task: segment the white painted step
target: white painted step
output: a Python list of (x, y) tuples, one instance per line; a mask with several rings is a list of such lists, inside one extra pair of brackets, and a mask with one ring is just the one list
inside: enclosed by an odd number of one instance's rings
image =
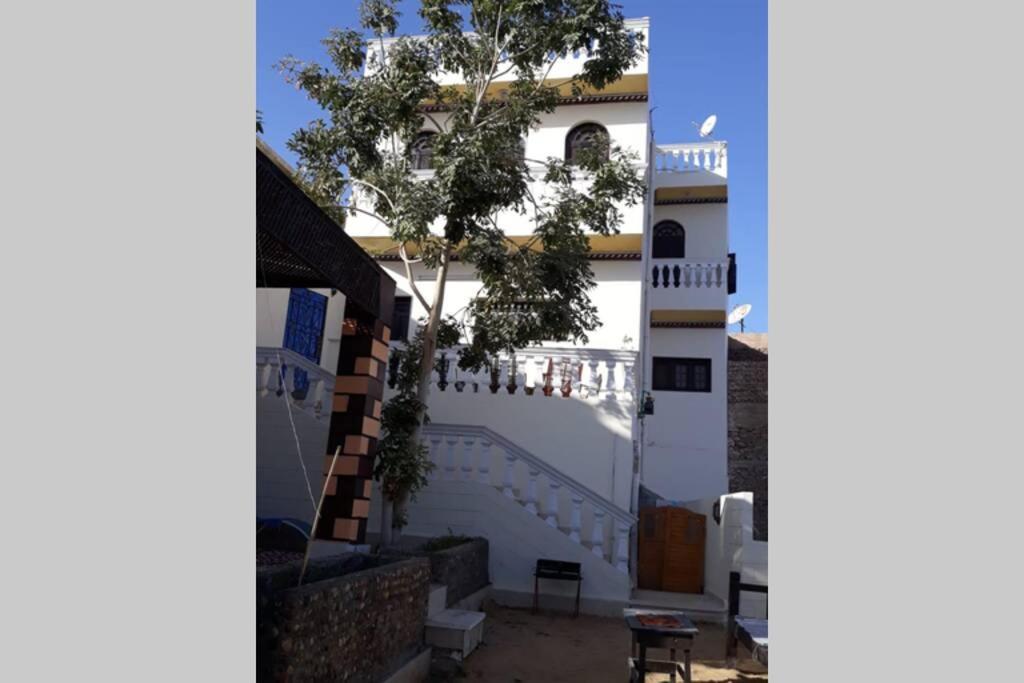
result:
[(482, 642), (485, 616), (483, 612), (452, 609), (447, 609), (427, 619), (425, 638), (427, 644), (436, 649), (448, 652), (456, 659), (463, 660)]
[(445, 585), (432, 583), (429, 587), (428, 606), (428, 619), (441, 613), (446, 609), (447, 589)]

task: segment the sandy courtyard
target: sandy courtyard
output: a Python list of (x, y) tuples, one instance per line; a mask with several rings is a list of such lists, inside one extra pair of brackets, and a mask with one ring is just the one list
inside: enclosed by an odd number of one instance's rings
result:
[[(627, 659), (630, 647), (630, 633), (623, 620), (582, 615), (576, 619), (561, 613), (541, 613), (534, 615), (528, 610), (504, 608), (491, 603), (486, 608), (484, 643), (465, 661), (465, 680), (493, 683), (556, 683), (567, 682), (604, 683), (626, 683), (628, 679)], [(766, 670), (751, 660), (740, 646), (738, 670), (724, 667), (724, 629), (720, 626), (697, 624), (701, 631), (695, 643), (692, 669), (694, 681), (732, 682), (768, 680)], [(646, 683), (658, 683), (669, 680), (668, 676), (650, 674)], [(668, 656), (662, 651), (652, 651), (655, 658)]]

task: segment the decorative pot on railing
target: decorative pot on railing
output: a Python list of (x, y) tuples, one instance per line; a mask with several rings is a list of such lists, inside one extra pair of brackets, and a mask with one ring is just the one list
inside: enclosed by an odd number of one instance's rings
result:
[(514, 353), (511, 357), (510, 361), (508, 377), (507, 390), (510, 395), (514, 394), (517, 387), (517, 359)]
[(489, 387), (492, 394), (496, 394), (500, 387), (500, 361), (496, 356), (492, 361), (490, 369), (490, 375), (491, 381)]
[(464, 380), (458, 379), (458, 369), (456, 366), (455, 372), (456, 380), (454, 383), (455, 388), (458, 393), (462, 393), (466, 385), (466, 381)]
[(561, 372), (562, 381), (560, 389), (563, 397), (568, 398), (572, 392), (572, 368), (569, 360), (564, 358), (562, 366), (562, 374)]
[(442, 353), (437, 365), (437, 370), (439, 375), (439, 379), (437, 384), (439, 389), (444, 392), (448, 384), (447, 378), (447, 374), (449, 366), (449, 362), (446, 356), (446, 353)]
[(548, 367), (547, 372), (543, 374), (544, 383), (542, 389), (544, 396), (549, 397), (553, 394), (553, 385), (552, 381), (553, 377), (553, 360), (548, 357)]

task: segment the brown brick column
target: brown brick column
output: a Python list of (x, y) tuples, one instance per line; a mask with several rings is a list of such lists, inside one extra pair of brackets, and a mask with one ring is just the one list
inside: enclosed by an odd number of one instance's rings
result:
[[(390, 328), (377, 318), (354, 313), (344, 320), (327, 447), (322, 473), (328, 478), (327, 490), (316, 531), (315, 538), (361, 544), (365, 541), (370, 502), (373, 458), (380, 433), (380, 421)], [(333, 470), (329, 471), (335, 450), (339, 445), (343, 447)]]

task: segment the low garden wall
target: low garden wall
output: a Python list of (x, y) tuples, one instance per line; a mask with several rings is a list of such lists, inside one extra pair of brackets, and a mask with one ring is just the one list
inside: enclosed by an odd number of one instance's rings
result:
[(375, 683), (384, 680), (422, 650), (431, 571), (431, 563), (424, 557), (386, 558), (350, 554), (311, 560), (302, 587), (296, 587), (300, 563), (273, 566), (257, 570), (257, 673), (259, 681), (325, 681), (355, 683)]
[[(395, 557), (426, 557), (430, 561), (431, 583), (445, 585), (447, 589), (446, 606), (450, 606), (480, 590), (490, 584), (489, 569), (489, 548), (488, 539), (481, 537), (474, 537), (460, 543), (456, 540), (449, 541), (449, 537), (442, 536), (416, 548), (400, 551), (391, 551)], [(442, 547), (450, 543), (459, 543), (450, 547)]]

